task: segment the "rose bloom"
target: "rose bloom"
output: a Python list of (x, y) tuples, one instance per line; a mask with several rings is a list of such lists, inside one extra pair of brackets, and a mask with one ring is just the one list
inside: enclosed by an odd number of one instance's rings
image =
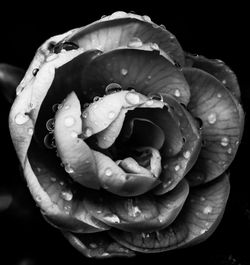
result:
[(18, 86), (9, 117), (10, 133), (30, 191), (46, 220), (61, 231), (73, 246), (88, 257), (134, 256), (137, 252), (156, 253), (200, 243), (210, 236), (219, 224), (226, 206), (230, 188), (228, 168), (235, 156), (241, 139), (244, 125), (244, 113), (240, 104), (240, 92), (236, 77), (229, 67), (221, 61), (185, 53), (173, 34), (152, 22), (149, 17), (122, 12), (117, 12), (84, 27), (75, 29), (47, 40), (38, 50), (24, 77)]

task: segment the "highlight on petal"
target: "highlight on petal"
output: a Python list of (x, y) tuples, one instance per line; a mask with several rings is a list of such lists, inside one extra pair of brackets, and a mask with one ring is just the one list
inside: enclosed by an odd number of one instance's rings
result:
[(13, 103), (14, 100), (16, 96), (16, 89), (21, 80), (25, 73), (23, 69), (7, 64), (0, 64), (0, 89), (3, 94), (9, 103)]
[(105, 52), (125, 46), (139, 48), (145, 43), (151, 43), (151, 45), (158, 46), (176, 62), (180, 65), (184, 65), (184, 54), (182, 49), (175, 36), (163, 27), (157, 25), (149, 20), (147, 16), (142, 17), (130, 14), (120, 16), (121, 12), (117, 12), (110, 16), (95, 22), (85, 27), (83, 27), (77, 30), (72, 34), (66, 37), (64, 41), (69, 41), (74, 43), (83, 48), (84, 50), (99, 49)]
[(205, 57), (200, 55), (196, 55), (188, 54), (186, 52), (185, 57), (186, 62), (185, 66), (188, 67), (192, 67), (200, 69), (205, 71), (209, 73), (215, 77), (220, 81), (221, 81), (224, 86), (229, 89), (229, 90), (238, 101), (240, 101), (240, 90), (236, 75), (234, 73), (223, 61), (216, 59), (209, 59)]
[(191, 97), (188, 109), (194, 117), (199, 118), (202, 122), (202, 135), (203, 143), (199, 157), (195, 165), (188, 174), (188, 178), (191, 184), (194, 185), (212, 180), (217, 177), (225, 171), (234, 159), (242, 135), (244, 123), (244, 113), (241, 106), (229, 91), (225, 88), (221, 82), (209, 74), (201, 70), (193, 68), (184, 68), (183, 72), (189, 84), (191, 93)]
[(190, 93), (188, 85), (181, 71), (165, 58), (156, 52), (146, 51), (128, 48), (126, 49), (120, 49), (101, 54), (102, 55), (96, 57), (86, 68), (82, 74), (81, 87), (82, 85), (82, 97), (89, 97), (90, 100), (97, 96), (102, 96), (105, 92), (105, 88), (111, 83), (118, 83), (124, 89), (133, 88), (138, 92), (145, 95), (156, 93), (169, 94), (176, 98), (178, 102), (182, 103), (186, 105), (189, 101)]
[(176, 220), (169, 226), (161, 230), (157, 230), (150, 233), (133, 232), (133, 233), (117, 230), (110, 230), (108, 233), (120, 244), (132, 250), (140, 252), (151, 253), (166, 251), (177, 248), (196, 244), (208, 238), (214, 231), (218, 225), (223, 215), (228, 197), (230, 188), (230, 186), (227, 173), (214, 181), (211, 182), (206, 185), (191, 189), (189, 195), (183, 208)]

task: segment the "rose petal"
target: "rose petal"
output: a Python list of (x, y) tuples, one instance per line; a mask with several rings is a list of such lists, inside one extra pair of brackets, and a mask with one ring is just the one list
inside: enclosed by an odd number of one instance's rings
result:
[(148, 195), (144, 195), (134, 198), (125, 198), (109, 196), (97, 198), (91, 197), (86, 205), (89, 212), (97, 219), (111, 226), (125, 231), (136, 232), (140, 231), (143, 232), (155, 231), (157, 229), (161, 229), (169, 225), (173, 222), (181, 210), (184, 203), (188, 195), (189, 189), (188, 185), (186, 181), (182, 181), (175, 189), (169, 193), (159, 197), (155, 197)]
[(184, 141), (181, 150), (174, 156), (163, 159), (163, 170), (162, 174), (160, 178), (162, 182), (155, 190), (155, 194), (162, 194), (174, 188), (178, 183), (187, 173), (192, 167), (195, 163), (198, 157), (200, 151), (201, 145), (201, 141), (200, 132), (196, 125), (196, 122), (192, 116), (179, 104), (172, 98), (164, 95), (164, 100), (168, 103), (169, 107), (169, 112), (174, 120), (179, 124), (179, 130)]
[(143, 252), (152, 253), (166, 251), (177, 248), (195, 244), (205, 240), (211, 235), (216, 228), (222, 218), (228, 197), (230, 188), (228, 177), (228, 175), (225, 175), (206, 186), (200, 187), (196, 189), (191, 189), (189, 196), (180, 214), (172, 224), (164, 229), (149, 233), (132, 233), (115, 230), (111, 230), (109, 233), (118, 243), (132, 250)]
[(67, 171), (72, 178), (77, 182), (86, 187), (97, 189), (100, 187), (99, 181), (97, 177), (97, 172), (95, 159), (93, 153), (86, 143), (81, 139), (78, 138), (82, 131), (81, 108), (80, 103), (75, 93), (71, 92), (66, 98), (60, 108), (57, 112), (55, 118), (55, 124), (54, 133), (57, 151)]
[(136, 254), (132, 251), (124, 247), (110, 238), (107, 234), (99, 233), (89, 234), (91, 235), (85, 234), (75, 234), (68, 232), (63, 231), (63, 234), (65, 237), (71, 244), (74, 247), (85, 256), (91, 258), (91, 257), (98, 258), (122, 257), (131, 257), (135, 255)]
[(203, 123), (202, 132), (203, 145), (197, 162), (190, 172), (188, 178), (193, 185), (211, 180), (222, 174), (231, 163), (235, 157), (238, 146), (241, 139), (244, 125), (244, 113), (241, 106), (227, 89), (223, 86), (221, 82), (209, 74), (201, 70), (193, 68), (185, 68), (183, 71), (191, 89), (191, 99), (188, 108), (192, 115), (201, 119)]
[(171, 64), (167, 59), (155, 52), (132, 49), (119, 49), (105, 53), (97, 57), (85, 70), (82, 77), (83, 96), (86, 95), (92, 100), (95, 96), (101, 96), (105, 93), (105, 89), (109, 84), (114, 82), (120, 84), (123, 89), (131, 87), (136, 89), (136, 91), (145, 95), (152, 93), (164, 93), (173, 95), (180, 102), (186, 104), (188, 103), (190, 94), (188, 85), (180, 70)]
[(240, 100), (240, 90), (236, 75), (234, 73), (223, 61), (216, 59), (209, 59), (205, 57), (200, 55), (196, 55), (186, 54), (186, 66), (190, 67), (194, 67), (205, 71), (216, 77), (216, 78), (224, 84), (235, 97), (239, 102)]
[(87, 50), (96, 49), (100, 49), (106, 52), (120, 47), (129, 45), (133, 39), (138, 38), (144, 43), (150, 42), (158, 45), (164, 51), (175, 61), (182, 65), (184, 64), (184, 56), (183, 51), (175, 36), (165, 29), (165, 28), (158, 26), (147, 19), (146, 20), (142, 17), (129, 14), (125, 17), (111, 16), (110, 20), (102, 19), (78, 30), (64, 40), (73, 42)]
[(25, 73), (23, 69), (7, 64), (0, 64), (0, 89), (3, 94), (9, 103), (13, 103), (14, 100), (16, 96), (16, 88), (20, 82)]

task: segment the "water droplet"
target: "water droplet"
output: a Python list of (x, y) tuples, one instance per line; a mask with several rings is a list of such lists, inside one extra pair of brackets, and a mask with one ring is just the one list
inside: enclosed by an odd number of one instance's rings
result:
[(39, 196), (36, 196), (35, 200), (38, 202), (41, 202), (42, 200), (41, 196), (37, 195)]
[(200, 234), (204, 234), (207, 230), (208, 229), (201, 229), (200, 232)]
[(106, 215), (104, 216), (105, 220), (109, 221), (107, 222), (116, 223), (120, 223), (120, 220), (118, 216), (114, 214), (110, 215)]
[(230, 154), (232, 153), (232, 148), (228, 148), (227, 153)]
[(52, 149), (56, 147), (55, 140), (53, 133), (48, 133), (44, 138), (44, 145), (47, 147), (45, 148)]
[(50, 178), (51, 182), (56, 182), (56, 178), (54, 177), (52, 177)]
[(160, 27), (165, 30), (166, 30), (166, 29), (165, 25), (161, 24)]
[(68, 110), (70, 107), (70, 105), (65, 105), (64, 108), (66, 110)]
[(78, 136), (77, 132), (73, 131), (71, 133), (71, 137), (73, 138), (77, 138)]
[(188, 157), (189, 159), (191, 155), (190, 151), (187, 151), (183, 153), (184, 158), (188, 159)]
[(34, 131), (33, 128), (29, 127), (31, 128), (28, 128), (28, 133), (29, 135), (33, 135)]
[(212, 113), (208, 115), (208, 121), (210, 124), (214, 124), (215, 123), (217, 118), (216, 119), (216, 114), (214, 113)]
[(64, 186), (64, 182), (62, 181), (61, 181), (58, 183), (62, 186)]
[(84, 109), (88, 107), (90, 104), (88, 103), (84, 103), (83, 106)]
[(64, 210), (66, 214), (70, 214), (71, 206), (69, 205), (65, 205), (64, 208)]
[(87, 138), (91, 136), (93, 132), (92, 132), (91, 128), (87, 127), (83, 130), (83, 134), (85, 138)]
[(221, 98), (222, 96), (219, 92), (217, 95), (218, 98)]
[(69, 116), (70, 117), (66, 117), (64, 120), (64, 124), (66, 127), (70, 127), (74, 125), (75, 121), (73, 117)]
[(128, 103), (135, 105), (139, 103), (140, 102), (140, 98), (138, 94), (132, 92), (128, 92), (126, 96), (126, 101), (127, 99)]
[(178, 171), (180, 169), (180, 165), (176, 165), (174, 168), (175, 171)]
[(110, 255), (109, 253), (105, 252), (101, 254), (102, 257), (106, 257)]
[(237, 146), (239, 145), (239, 141), (237, 140), (235, 143), (236, 147)]
[(138, 48), (142, 46), (143, 45), (142, 41), (138, 38), (137, 37), (133, 37), (128, 43), (128, 47), (133, 48)]
[(55, 122), (54, 118), (49, 119), (46, 123), (46, 127), (48, 131), (52, 132), (54, 129)]
[(93, 243), (90, 243), (89, 247), (90, 246), (92, 248), (97, 248), (98, 247), (97, 244)]
[(29, 116), (24, 114), (25, 113), (19, 113), (15, 116), (15, 120), (16, 124), (21, 125), (25, 123), (29, 120)]
[(204, 215), (205, 214), (208, 214), (212, 212), (212, 207), (210, 206), (206, 206), (203, 210)]
[(75, 171), (71, 168), (70, 164), (66, 163), (64, 166), (65, 171), (68, 173), (72, 173)]
[(93, 102), (96, 102), (100, 100), (102, 98), (98, 96), (96, 96), (93, 98)]
[(152, 77), (151, 75), (148, 75), (147, 78), (148, 79), (150, 80)]
[(58, 108), (59, 104), (57, 103), (58, 104), (54, 104), (52, 107), (52, 111), (55, 112), (59, 109)]
[(111, 119), (113, 119), (114, 118), (116, 113), (114, 111), (110, 111), (108, 114), (108, 118)]
[(111, 176), (112, 174), (112, 170), (109, 168), (108, 167), (105, 171), (105, 175), (107, 176)]
[(225, 85), (227, 82), (225, 79), (221, 81), (223, 82), (222, 83)]
[(149, 16), (145, 15), (143, 15), (144, 22), (145, 21), (150, 23), (151, 22), (151, 18)]
[(227, 137), (223, 137), (221, 140), (221, 145), (225, 147), (226, 146), (228, 146), (229, 142), (229, 138)]
[(39, 70), (38, 68), (34, 68), (32, 72), (32, 75), (35, 76), (36, 76)]
[(68, 201), (71, 201), (73, 197), (73, 195), (71, 191), (63, 191), (61, 192), (61, 196), (64, 200)]
[(148, 96), (150, 99), (157, 100), (163, 102), (163, 96), (162, 95), (158, 93), (156, 94), (150, 94), (152, 93), (148, 94)]
[(150, 45), (151, 49), (155, 50), (159, 50), (159, 47), (157, 43), (151, 43)]
[(125, 76), (128, 74), (128, 70), (124, 68), (121, 69), (121, 73), (124, 77)]
[(180, 90), (178, 89), (176, 89), (174, 93), (174, 94), (176, 97), (180, 97), (181, 93), (180, 95)]
[(110, 84), (106, 86), (105, 91), (106, 94), (108, 95), (122, 90), (121, 84), (120, 86), (118, 83), (110, 83)]
[(203, 197), (200, 197), (201, 202), (202, 201), (205, 201), (206, 199), (206, 198), (202, 196)]
[(87, 118), (88, 116), (88, 112), (86, 111), (85, 110), (82, 114), (83, 119), (84, 118)]

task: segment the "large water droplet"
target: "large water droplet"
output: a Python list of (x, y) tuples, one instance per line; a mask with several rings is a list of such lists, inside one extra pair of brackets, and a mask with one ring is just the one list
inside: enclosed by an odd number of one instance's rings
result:
[(221, 145), (224, 147), (228, 146), (229, 142), (229, 138), (227, 137), (223, 137), (221, 140)]
[(64, 119), (64, 124), (66, 127), (70, 127), (74, 125), (75, 121), (73, 117), (69, 116)]
[(137, 37), (133, 37), (128, 43), (128, 47), (134, 48), (138, 48), (142, 46), (143, 44), (141, 40)]
[(54, 129), (55, 122), (54, 118), (49, 119), (46, 123), (46, 127), (48, 131), (52, 132)]
[(29, 116), (24, 114), (25, 113), (19, 113), (15, 116), (15, 120), (16, 124), (21, 125), (22, 125), (28, 121), (29, 120)]
[(120, 84), (116, 83), (110, 83), (110, 84), (106, 86), (105, 91), (106, 94), (108, 95), (122, 90), (122, 88)]
[(63, 191), (61, 192), (61, 196), (64, 200), (68, 201), (71, 201), (73, 197), (73, 195), (71, 191)]
[(87, 138), (91, 136), (93, 132), (92, 132), (91, 128), (87, 127), (83, 130), (83, 135), (86, 139)]
[(107, 176), (111, 176), (112, 174), (112, 170), (109, 168), (108, 167), (105, 171), (105, 175)]
[(73, 173), (74, 172), (73, 167), (72, 169), (69, 163), (66, 163), (64, 166), (65, 171), (68, 173)]
[(212, 113), (208, 115), (208, 121), (210, 124), (214, 124), (215, 123), (217, 118), (216, 119), (216, 114), (214, 113)]
[(178, 171), (180, 169), (180, 165), (176, 165), (174, 168), (175, 171)]
[(124, 76), (128, 74), (128, 70), (124, 68), (121, 69), (121, 74)]
[(48, 133), (44, 138), (44, 145), (47, 147), (45, 148), (52, 149), (56, 147), (54, 135), (53, 133)]
[(135, 105), (139, 103), (140, 102), (140, 98), (138, 94), (132, 92), (128, 92), (126, 96), (126, 99), (128, 103)]
[(209, 206), (207, 206), (203, 209), (203, 213), (206, 214), (208, 214), (212, 212), (212, 207), (208, 205)]

